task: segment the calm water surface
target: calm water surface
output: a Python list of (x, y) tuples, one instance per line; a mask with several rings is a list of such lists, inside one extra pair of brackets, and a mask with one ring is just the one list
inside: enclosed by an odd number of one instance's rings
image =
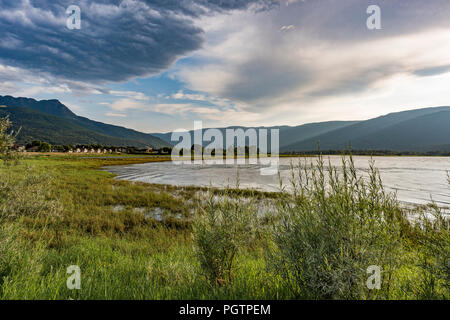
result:
[[(260, 175), (260, 165), (209, 165), (175, 164), (171, 162), (154, 162), (142, 164), (106, 167), (108, 171), (117, 174), (119, 179), (151, 183), (168, 184), (183, 186), (211, 186), (219, 187), (234, 186), (236, 182), (236, 172), (239, 171), (240, 188), (251, 188), (264, 191), (279, 191), (279, 179), (277, 175), (269, 176)], [(450, 169), (450, 158), (446, 157), (372, 157), (379, 171), (386, 190), (397, 192), (398, 199), (404, 202), (416, 204), (427, 204), (432, 199), (441, 206), (450, 207), (450, 191), (447, 181), (446, 171)], [(291, 176), (290, 163), (296, 163), (300, 161), (315, 162), (317, 158), (280, 158), (279, 170), (283, 181), (287, 185)], [(366, 176), (371, 157), (362, 156), (355, 156), (354, 161), (359, 175)], [(326, 163), (330, 159), (333, 166), (342, 167), (341, 156), (325, 156)]]

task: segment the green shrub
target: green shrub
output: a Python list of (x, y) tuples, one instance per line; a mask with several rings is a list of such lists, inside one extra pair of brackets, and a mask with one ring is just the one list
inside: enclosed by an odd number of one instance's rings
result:
[(257, 234), (257, 215), (253, 200), (247, 203), (234, 199), (227, 191), (223, 197), (215, 198), (210, 190), (208, 199), (205, 206), (200, 209), (196, 216), (193, 226), (193, 236), (196, 255), (203, 273), (212, 284), (217, 285), (221, 285), (230, 284), (233, 279), (233, 270), (236, 256), (242, 248), (253, 243)]
[(43, 152), (50, 152), (52, 148), (52, 147), (49, 143), (45, 142), (42, 142), (39, 147), (38, 151)]
[(15, 140), (15, 136), (14, 132), (9, 132), (12, 124), (8, 117), (0, 118), (0, 158), (5, 165), (9, 165), (13, 163), (17, 163), (20, 157), (18, 153), (13, 150)]
[[(450, 299), (450, 223), (449, 219), (442, 210), (434, 202), (425, 210), (420, 213), (420, 218), (417, 223), (419, 228), (422, 232), (420, 237), (419, 243), (422, 247), (422, 253), (420, 257), (418, 265), (421, 270), (421, 279), (419, 287), (416, 291), (416, 297), (420, 299)], [(448, 177), (449, 188), (450, 186), (450, 177)]]
[[(319, 157), (316, 166), (303, 164), (299, 162), (298, 166), (292, 166), (292, 177), (291, 181), (294, 191), (292, 197), (280, 197), (278, 213), (280, 219), (273, 227), (273, 246), (267, 256), (267, 263), (272, 270), (283, 277), (296, 297), (318, 299), (349, 299), (376, 298), (382, 294), (387, 298), (390, 289), (392, 273), (399, 262), (400, 238), (400, 221), (404, 219), (395, 196), (385, 193), (379, 175), (372, 162), (366, 179), (357, 176), (352, 157), (348, 159), (343, 158), (341, 171), (330, 165), (326, 168), (322, 157)], [(367, 268), (372, 265), (380, 266), (382, 273), (382, 290), (369, 290), (366, 285)]]

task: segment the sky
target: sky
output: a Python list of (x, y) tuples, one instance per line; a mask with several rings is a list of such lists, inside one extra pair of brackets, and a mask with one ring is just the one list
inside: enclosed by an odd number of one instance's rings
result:
[[(204, 127), (293, 125), (332, 120), (363, 120), (392, 112), (427, 107), (450, 105), (450, 0), (145, 0), (0, 0), (0, 94), (40, 99), (58, 99), (77, 114), (95, 120), (123, 126), (145, 132), (166, 132), (181, 128), (192, 129), (194, 121), (202, 120)], [(70, 4), (80, 7), (81, 29), (68, 29), (67, 21), (72, 12), (65, 13)], [(374, 13), (366, 11), (371, 4), (380, 7), (381, 29), (369, 29), (366, 22)]]

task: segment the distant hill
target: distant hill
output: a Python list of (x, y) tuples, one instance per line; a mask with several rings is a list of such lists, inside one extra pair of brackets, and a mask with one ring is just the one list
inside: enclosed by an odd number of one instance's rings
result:
[(327, 122), (311, 123), (293, 127), (285, 127), (280, 128), (280, 150), (287, 146), (298, 141), (307, 139), (339, 129), (347, 127), (354, 124), (358, 123), (358, 121), (331, 121)]
[(68, 108), (57, 100), (44, 100), (38, 101), (34, 99), (26, 98), (16, 98), (9, 96), (0, 96), (0, 116), (3, 117), (9, 115), (15, 129), (22, 128), (17, 139), (19, 143), (31, 142), (33, 140), (40, 140), (55, 144), (97, 144), (117, 146), (151, 147), (156, 148), (170, 146), (170, 144), (154, 136), (123, 127), (102, 123), (78, 116)]
[[(281, 148), (297, 141), (307, 139), (312, 137), (357, 123), (357, 121), (331, 121), (327, 122), (313, 123), (296, 126), (284, 126), (262, 127), (255, 127), (255, 129), (265, 129), (269, 130), (274, 129), (279, 129), (280, 143), (280, 148)], [(167, 133), (152, 133), (153, 136), (158, 137), (169, 143), (176, 144), (176, 142), (171, 141), (171, 132)], [(246, 130), (250, 127), (230, 126), (232, 127), (221, 128), (217, 128), (221, 131), (224, 138), (226, 137), (226, 129), (242, 129)], [(191, 140), (193, 143), (193, 138), (194, 130), (188, 131), (191, 135)], [(211, 143), (209, 142), (203, 142), (203, 146), (205, 147)], [(270, 140), (269, 138), (268, 148), (270, 151)], [(270, 133), (268, 133), (268, 137), (270, 137)], [(222, 143), (225, 147), (225, 142)]]
[(69, 118), (76, 118), (77, 116), (68, 108), (57, 100), (40, 100), (40, 101), (30, 98), (25, 98), (21, 97), (15, 98), (11, 96), (0, 96), (0, 105), (4, 105), (10, 107), (24, 107), (44, 113), (60, 117)]
[[(392, 113), (372, 119), (363, 121), (337, 121), (313, 123), (295, 126), (266, 127), (272, 129), (278, 128), (280, 132), (280, 152), (303, 152), (317, 151), (320, 144), (320, 150), (346, 150), (350, 147), (355, 150), (370, 150), (408, 152), (422, 152), (439, 151), (446, 152), (450, 151), (450, 107), (435, 107)], [(171, 133), (155, 134), (152, 134), (170, 143)], [(225, 137), (226, 128), (219, 128)], [(233, 129), (240, 128), (249, 129), (245, 127), (227, 127)], [(193, 140), (193, 131), (190, 131), (192, 142)], [(210, 142), (203, 142), (204, 147)]]
[(446, 151), (450, 150), (450, 107), (435, 107), (394, 113), (368, 120), (359, 122), (355, 124), (306, 139), (301, 140), (281, 148), (281, 151), (315, 151), (319, 142), (321, 150), (342, 150), (348, 148), (349, 144), (354, 150), (382, 150), (405, 151), (416, 151), (420, 152), (431, 151)]

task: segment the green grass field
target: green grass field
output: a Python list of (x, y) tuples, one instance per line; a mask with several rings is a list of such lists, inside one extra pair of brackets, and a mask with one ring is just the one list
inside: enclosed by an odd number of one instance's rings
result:
[[(429, 228), (419, 228), (398, 217), (389, 222), (374, 217), (373, 212), (401, 212), (395, 202), (388, 204), (386, 198), (374, 200), (380, 190), (358, 191), (355, 196), (340, 183), (334, 193), (320, 193), (320, 185), (295, 196), (257, 193), (243, 190), (213, 190), (208, 198), (207, 189), (190, 187), (182, 188), (114, 180), (114, 175), (100, 169), (104, 166), (165, 160), (160, 158), (83, 158), (79, 156), (49, 155), (26, 156), (16, 165), (0, 165), (0, 299), (303, 299), (449, 299), (449, 242), (448, 224), (429, 223)], [(383, 276), (381, 290), (370, 290), (365, 287), (367, 257), (375, 257), (379, 263), (390, 268)], [(264, 198), (271, 199), (277, 204), (278, 212), (257, 221), (251, 218), (257, 211), (253, 205)], [(77, 264), (81, 270), (81, 290), (68, 290), (66, 283), (68, 278), (67, 267)], [(296, 227), (308, 225), (318, 228), (295, 233)], [(245, 206), (239, 197), (251, 199), (251, 204)], [(363, 222), (361, 212), (368, 212), (369, 218)], [(352, 272), (356, 275), (350, 279), (343, 274)], [(315, 208), (321, 208), (313, 215), (297, 213), (315, 212)], [(330, 220), (338, 217), (345, 225)], [(222, 199), (214, 204), (213, 195)], [(396, 255), (387, 257), (390, 249)], [(308, 247), (297, 245), (308, 242)]]

